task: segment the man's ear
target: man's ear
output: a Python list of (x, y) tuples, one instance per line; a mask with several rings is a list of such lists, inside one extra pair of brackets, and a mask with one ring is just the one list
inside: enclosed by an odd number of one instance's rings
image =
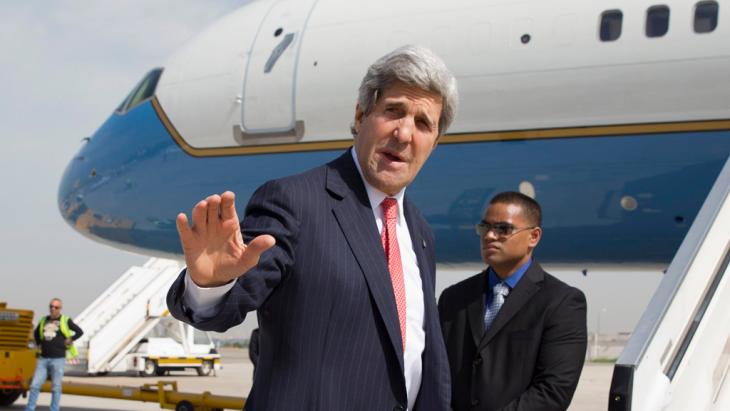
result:
[(535, 227), (530, 234), (530, 244), (529, 244), (531, 248), (535, 248), (538, 244), (540, 240), (542, 235), (542, 231), (541, 227)]
[(355, 130), (356, 133), (359, 133), (360, 129), (360, 125), (364, 116), (364, 113), (359, 104), (357, 104), (356, 107), (354, 121), (353, 126)]

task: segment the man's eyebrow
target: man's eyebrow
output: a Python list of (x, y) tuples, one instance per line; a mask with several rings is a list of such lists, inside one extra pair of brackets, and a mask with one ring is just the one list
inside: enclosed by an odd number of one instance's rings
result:
[(398, 100), (385, 100), (384, 103), (387, 107), (404, 107), (405, 105), (406, 104), (402, 101)]
[[(425, 110), (418, 108), (416, 112), (414, 117), (422, 119), (428, 123), (429, 127), (435, 127), (436, 123), (429, 115)], [(386, 108), (397, 108), (402, 109), (406, 106), (406, 102), (396, 99), (391, 100), (385, 99), (387, 100), (383, 100), (383, 103)]]
[(511, 225), (513, 224), (505, 221), (503, 221), (489, 222), (483, 219), (482, 218), (481, 222), (486, 224), (495, 225), (501, 225), (499, 224), (506, 225)]

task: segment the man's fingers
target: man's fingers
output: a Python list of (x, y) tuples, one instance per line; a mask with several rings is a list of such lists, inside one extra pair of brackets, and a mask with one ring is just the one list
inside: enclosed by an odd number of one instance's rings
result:
[(239, 261), (239, 267), (247, 272), (256, 266), (260, 259), (261, 254), (270, 248), (275, 244), (275, 239), (270, 235), (265, 234), (255, 237), (246, 247), (246, 249)]
[(179, 213), (176, 219), (176, 225), (179, 237), (184, 250), (187, 244), (188, 246), (191, 242), (193, 234), (191, 229), (189, 225), (187, 216), (183, 213)]
[(221, 200), (220, 211), (222, 219), (225, 220), (231, 219), (236, 216), (235, 203), (235, 194), (230, 191), (225, 191), (221, 196)]
[(247, 254), (250, 253), (257, 259), (259, 258), (261, 254), (270, 248), (275, 245), (275, 240), (273, 236), (266, 234), (255, 237), (248, 245), (246, 250)]
[(179, 233), (181, 237), (187, 235), (191, 232), (188, 222), (188, 219), (185, 213), (179, 213), (176, 218), (176, 225), (178, 232)]
[(205, 200), (208, 204), (207, 211), (207, 220), (209, 224), (218, 224), (221, 199), (219, 195), (211, 195)]
[(205, 232), (207, 228), (207, 202), (204, 200), (196, 204), (192, 212), (192, 218), (193, 224), (192, 229), (196, 232)]

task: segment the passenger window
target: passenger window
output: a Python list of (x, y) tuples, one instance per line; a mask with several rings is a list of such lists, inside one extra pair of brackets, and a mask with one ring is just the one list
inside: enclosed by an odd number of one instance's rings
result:
[(716, 1), (701, 1), (696, 4), (694, 20), (694, 31), (697, 33), (708, 33), (714, 31), (717, 26), (719, 5)]
[(646, 35), (649, 37), (659, 37), (663, 36), (667, 33), (669, 24), (669, 18), (670, 12), (668, 7), (662, 5), (660, 6), (653, 6), (648, 9), (646, 23)]
[(601, 16), (600, 31), (599, 35), (601, 41), (605, 42), (617, 40), (620, 37), (622, 28), (622, 12), (619, 10), (608, 10), (603, 12)]

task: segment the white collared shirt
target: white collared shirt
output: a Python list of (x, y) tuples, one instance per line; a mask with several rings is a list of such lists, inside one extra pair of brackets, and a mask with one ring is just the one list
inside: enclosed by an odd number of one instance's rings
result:
[[(422, 355), (425, 348), (424, 301), (420, 272), (408, 227), (404, 216), (403, 201), (405, 188), (392, 197), (398, 201), (398, 214), (396, 230), (403, 268), (406, 297), (406, 345), (404, 355), (404, 373), (409, 410), (413, 409), (417, 397), (419, 392), (422, 378)], [(185, 291), (183, 297), (184, 304), (193, 310), (195, 318), (208, 318), (215, 315), (217, 306), (223, 297), (234, 285), (235, 281), (219, 287), (205, 288), (197, 286), (186, 272), (185, 281)], [(380, 205), (387, 195), (373, 188), (364, 178), (353, 146), (351, 153), (356, 166), (365, 186), (378, 230), (382, 235), (383, 223), (383, 212)]]
[[(424, 299), (420, 272), (411, 237), (404, 214), (403, 200), (405, 188), (393, 196), (398, 202), (398, 215), (396, 227), (396, 231), (403, 269), (406, 294), (406, 345), (404, 355), (404, 372), (408, 402), (408, 409), (412, 410), (419, 392), (422, 378), (422, 355), (425, 348)], [(357, 154), (354, 147), (351, 152), (359, 173), (363, 180), (378, 229), (382, 236), (383, 224), (383, 211), (380, 205), (387, 195), (371, 186), (364, 177), (357, 158)]]

